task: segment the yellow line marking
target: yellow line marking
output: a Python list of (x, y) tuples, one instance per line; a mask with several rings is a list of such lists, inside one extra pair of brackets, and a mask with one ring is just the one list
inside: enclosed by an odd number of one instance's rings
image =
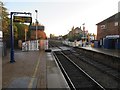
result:
[(42, 55), (39, 55), (39, 57), (37, 61), (37, 63), (35, 67), (34, 73), (33, 73), (32, 77), (28, 86), (28, 88), (32, 88), (35, 78), (36, 74), (37, 74), (38, 68), (40, 61), (40, 56)]

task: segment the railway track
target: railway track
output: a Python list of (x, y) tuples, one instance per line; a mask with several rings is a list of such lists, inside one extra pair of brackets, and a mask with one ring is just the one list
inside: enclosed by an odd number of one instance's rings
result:
[[(68, 60), (71, 60), (69, 61), (72, 62), (75, 66), (80, 68), (85, 72), (87, 72), (89, 76), (94, 78), (96, 79), (92, 79), (96, 82), (100, 82), (97, 84), (99, 85), (103, 88), (101, 89), (118, 89), (118, 90), (120, 89), (119, 84), (120, 86), (120, 73), (116, 70), (110, 67), (109, 67), (102, 63), (92, 60), (81, 53), (80, 53), (74, 49), (73, 48), (69, 50), (62, 50), (61, 47), (55, 43), (51, 43), (52, 47), (59, 47), (57, 48), (61, 49), (61, 51), (55, 51), (54, 54), (56, 58), (58, 63), (60, 63), (60, 65), (64, 65), (59, 67), (63, 67), (62, 68), (67, 66), (68, 68), (67, 64), (68, 64)], [(72, 68), (70, 67), (65, 70), (69, 69), (68, 70)], [(78, 81), (74, 81), (77, 83), (78, 83)], [(79, 82), (79, 84), (82, 88), (82, 84), (81, 86)], [(94, 88), (94, 84), (93, 87), (89, 87), (92, 88)], [(78, 75), (77, 78), (79, 78), (78, 76), (80, 75)], [(64, 58), (67, 58), (67, 60)], [(63, 63), (67, 62), (66, 63), (66, 64)], [(74, 70), (76, 71), (78, 69)], [(71, 76), (71, 75), (72, 74), (68, 75)], [(72, 72), (74, 71), (69, 71)], [(80, 86), (75, 86), (78, 87)], [(75, 73), (77, 72), (73, 72)], [(72, 84), (71, 85), (72, 87)]]
[[(103, 72), (113, 77), (117, 80), (120, 81), (120, 72), (117, 70), (102, 63), (95, 60), (91, 60), (91, 59), (87, 57), (83, 54), (80, 52), (79, 52), (78, 48), (73, 48), (73, 50), (71, 51), (63, 51), (63, 53), (69, 52), (70, 54), (74, 55), (81, 60), (89, 64), (90, 64), (96, 68), (97, 68)], [(60, 49), (62, 49), (58, 46), (61, 44), (57, 45), (56, 44), (55, 42), (54, 45), (51, 47), (55, 47), (55, 46), (59, 48)], [(51, 45), (52, 45), (52, 44), (51, 43)]]
[(70, 58), (73, 58), (69, 55), (71, 54), (75, 56), (80, 60), (81, 60), (93, 66), (99, 70), (111, 76), (112, 77), (113, 77), (118, 81), (120, 81), (120, 72), (118, 70), (114, 69), (111, 67), (107, 66), (104, 64), (100, 62), (93, 60), (92, 60), (88, 58), (84, 55), (75, 51), (71, 51), (67, 50), (69, 51), (62, 51), (67, 54), (68, 52), (71, 53), (67, 56), (70, 56)]
[(98, 60), (93, 60), (87, 57), (83, 54), (74, 48), (75, 51), (69, 51), (76, 56), (76, 57), (85, 62), (89, 64), (90, 64), (98, 69), (103, 72), (113, 77), (118, 81), (120, 81), (120, 72), (118, 70), (111, 67), (103, 63), (96, 61)]
[(76, 64), (69, 58), (63, 53), (61, 51), (57, 52), (59, 51), (55, 51), (54, 54), (57, 61), (62, 70), (62, 71), (67, 79), (68, 83), (69, 81), (69, 87), (70, 85), (71, 89), (86, 89), (84, 88), (89, 89), (93, 89), (91, 90), (95, 89), (100, 90), (105, 90), (104, 87), (103, 87), (90, 76)]

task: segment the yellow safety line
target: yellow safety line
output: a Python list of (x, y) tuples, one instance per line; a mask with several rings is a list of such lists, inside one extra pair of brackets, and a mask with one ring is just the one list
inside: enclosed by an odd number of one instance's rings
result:
[(38, 68), (40, 61), (41, 60), (39, 60), (41, 55), (39, 55), (39, 57), (37, 61), (37, 63), (35, 67), (34, 73), (33, 73), (32, 77), (28, 86), (28, 88), (32, 88), (35, 78), (36, 74), (37, 74)]

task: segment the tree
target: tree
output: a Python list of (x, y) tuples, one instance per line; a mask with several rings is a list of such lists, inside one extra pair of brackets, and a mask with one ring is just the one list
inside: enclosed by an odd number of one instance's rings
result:
[(18, 29), (16, 25), (14, 23), (13, 27), (14, 29), (14, 39), (17, 40), (18, 38)]
[[(25, 38), (25, 30), (26, 28), (28, 32), (28, 25), (19, 23), (15, 23), (15, 25), (17, 28), (17, 34), (18, 32), (17, 36), (18, 34), (18, 39), (24, 40)], [(14, 32), (15, 32), (15, 31), (14, 30)]]
[(6, 40), (10, 38), (8, 38), (9, 36), (9, 24), (10, 22), (8, 16), (9, 15), (7, 11), (7, 9), (1, 1), (0, 4), (1, 2), (0, 6), (0, 10), (1, 12), (0, 13), (2, 21), (2, 26), (3, 36), (3, 40)]

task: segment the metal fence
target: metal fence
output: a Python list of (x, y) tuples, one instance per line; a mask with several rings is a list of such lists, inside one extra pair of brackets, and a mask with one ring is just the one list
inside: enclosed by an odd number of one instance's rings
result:
[(32, 41), (27, 41), (22, 43), (22, 51), (33, 51), (40, 50), (44, 50), (48, 49), (48, 40), (30, 40)]

